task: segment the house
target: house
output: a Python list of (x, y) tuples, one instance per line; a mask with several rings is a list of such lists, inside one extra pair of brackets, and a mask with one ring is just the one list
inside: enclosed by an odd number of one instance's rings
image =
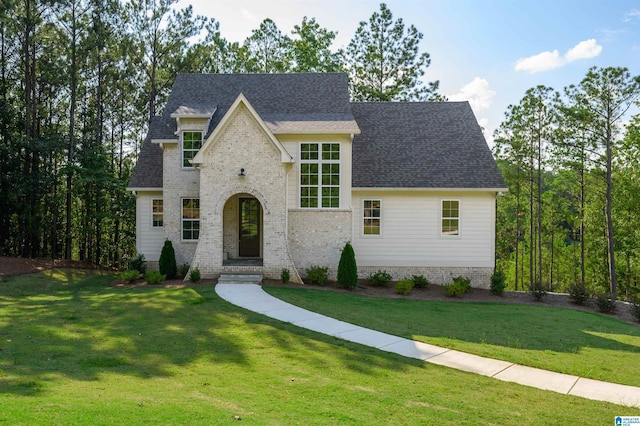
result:
[(347, 76), (341, 72), (316, 74), (181, 74), (177, 77), (163, 115), (153, 118), (128, 188), (136, 194), (137, 250), (152, 264), (158, 260), (164, 239), (172, 240), (178, 264), (187, 263), (199, 269), (205, 278), (236, 271), (258, 271), (266, 277), (279, 278), (283, 268), (290, 269), (292, 280), (299, 281), (311, 265), (328, 266), (330, 275), (335, 277), (341, 250), (349, 240), (354, 248), (361, 278), (381, 269), (398, 279), (415, 274), (423, 274), (434, 283), (450, 282), (452, 276), (467, 276), (475, 287), (487, 287), (494, 267), (496, 195), (507, 189), (468, 102), (416, 103), (382, 102), (353, 104), (349, 99)]

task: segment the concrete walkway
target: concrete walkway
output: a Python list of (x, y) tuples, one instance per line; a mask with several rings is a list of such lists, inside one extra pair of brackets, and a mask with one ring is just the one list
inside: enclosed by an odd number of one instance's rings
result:
[(605, 401), (621, 405), (640, 408), (640, 388), (636, 387), (600, 381), (528, 367), (504, 361), (491, 359), (427, 344), (368, 329), (306, 310), (280, 300), (266, 293), (259, 284), (227, 283), (217, 284), (215, 288), (218, 295), (225, 300), (235, 305), (296, 326), (400, 355), (505, 381), (599, 401)]

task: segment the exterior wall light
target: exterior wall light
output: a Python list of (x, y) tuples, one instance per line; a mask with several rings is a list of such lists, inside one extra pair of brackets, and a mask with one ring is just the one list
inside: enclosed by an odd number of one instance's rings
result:
[(247, 176), (245, 174), (245, 169), (243, 168), (241, 168), (240, 173), (239, 172), (238, 176), (243, 177)]

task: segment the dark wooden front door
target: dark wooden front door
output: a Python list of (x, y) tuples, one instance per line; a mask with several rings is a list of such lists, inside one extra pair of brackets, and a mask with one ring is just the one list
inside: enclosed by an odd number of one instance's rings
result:
[(241, 198), (239, 201), (239, 257), (260, 257), (261, 225), (261, 216), (260, 212), (261, 208), (258, 200), (254, 198)]

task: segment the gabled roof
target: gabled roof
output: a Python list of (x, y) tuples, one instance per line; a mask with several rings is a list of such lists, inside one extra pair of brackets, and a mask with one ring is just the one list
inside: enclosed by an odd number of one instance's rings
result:
[(498, 169), (475, 117), (468, 102), (373, 102), (371, 103), (352, 103), (352, 111), (362, 133), (353, 139), (353, 167), (352, 188), (412, 188), (473, 189), (490, 188), (499, 190), (507, 187)]

